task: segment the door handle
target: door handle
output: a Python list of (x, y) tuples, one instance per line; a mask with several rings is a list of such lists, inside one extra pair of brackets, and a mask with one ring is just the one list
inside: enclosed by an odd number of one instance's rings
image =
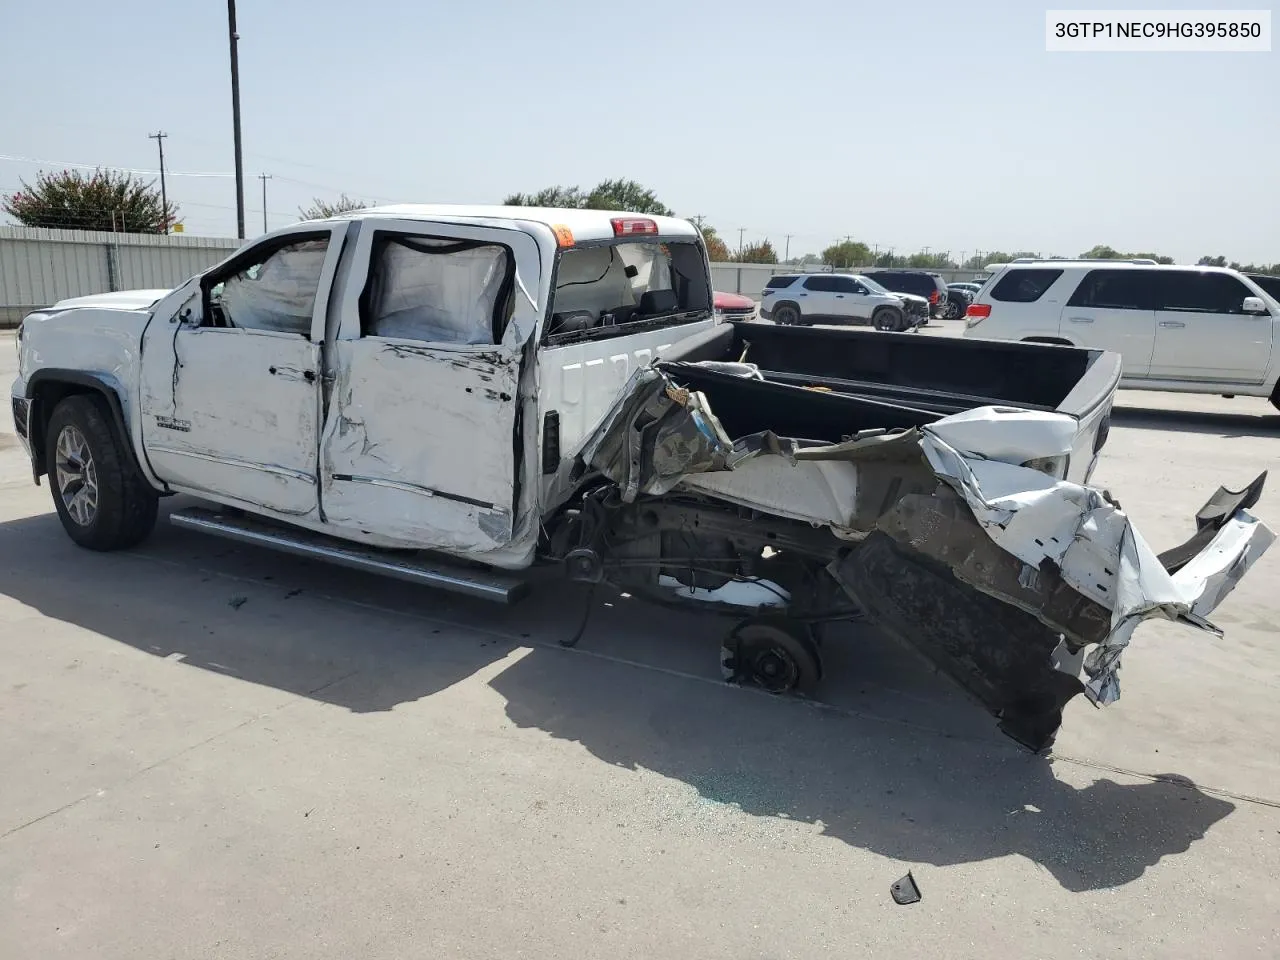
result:
[(1159, 321), (1159, 326), (1166, 328), (1185, 328), (1185, 323), (1181, 321), (1166, 320), (1164, 321)]
[(838, 299), (844, 299), (844, 295), (837, 294), (836, 297)]
[(1068, 317), (1069, 322), (1076, 323), (1093, 323), (1095, 319), (1088, 317)]
[[(311, 370), (305, 370), (301, 372), (302, 379), (313, 383), (316, 379), (316, 373)], [(271, 375), (281, 375), (280, 369), (273, 365), (268, 368)], [(297, 372), (296, 368), (288, 368), (287, 373), (297, 376)]]

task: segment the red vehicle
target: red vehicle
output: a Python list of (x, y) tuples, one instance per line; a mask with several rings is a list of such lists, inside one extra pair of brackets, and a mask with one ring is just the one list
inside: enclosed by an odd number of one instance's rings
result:
[(732, 293), (717, 291), (713, 291), (714, 310), (717, 317), (725, 319), (740, 320), (755, 319), (757, 311), (757, 303), (750, 297)]

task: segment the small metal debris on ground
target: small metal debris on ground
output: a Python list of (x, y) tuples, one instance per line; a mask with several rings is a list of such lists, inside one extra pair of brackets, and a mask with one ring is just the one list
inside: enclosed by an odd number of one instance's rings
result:
[(229, 605), (234, 609), (238, 609), (244, 605), (247, 601), (247, 597), (241, 596), (236, 596), (229, 601)]
[(918, 902), (922, 899), (920, 890), (911, 872), (891, 885), (891, 894), (896, 903), (900, 905), (906, 905)]

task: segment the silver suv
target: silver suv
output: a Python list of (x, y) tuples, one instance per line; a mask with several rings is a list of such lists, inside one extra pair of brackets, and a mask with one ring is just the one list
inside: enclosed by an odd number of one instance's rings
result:
[(870, 324), (882, 331), (907, 331), (928, 323), (930, 302), (924, 297), (889, 291), (867, 275), (816, 273), (772, 276), (762, 294), (761, 317), (781, 325), (842, 324)]

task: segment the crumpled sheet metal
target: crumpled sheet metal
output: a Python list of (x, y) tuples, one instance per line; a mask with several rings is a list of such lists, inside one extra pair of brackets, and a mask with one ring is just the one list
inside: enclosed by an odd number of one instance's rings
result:
[(622, 398), (582, 451), (581, 459), (618, 484), (622, 501), (631, 503), (640, 495), (661, 495), (671, 491), (687, 476), (730, 470), (749, 459), (764, 454), (776, 454), (794, 462), (795, 442), (767, 432), (731, 441), (702, 393), (683, 388), (659, 371), (649, 366), (634, 373), (622, 391)]
[[(1055, 432), (1061, 445), (1067, 435), (1050, 423), (1039, 443), (1025, 413), (987, 408), (964, 415), (964, 431), (953, 431), (950, 417), (924, 428), (921, 445), (934, 471), (963, 497), (981, 526), (997, 545), (1037, 570), (1046, 559), (1056, 565), (1067, 584), (1112, 611), (1111, 633), (1082, 658), (1062, 656), (1059, 668), (1069, 672), (1078, 669), (1088, 697), (1097, 704), (1109, 704), (1121, 696), (1118, 675), (1121, 655), (1140, 621), (1154, 617), (1183, 622), (1215, 633), (1219, 632), (1205, 619), (1276, 538), (1271, 530), (1242, 508), (1225, 519), (1208, 546), (1176, 573), (1171, 575), (1119, 506), (1098, 489), (1063, 481), (987, 454), (1021, 457), (1034, 450), (1028, 459), (1053, 455)], [(1023, 436), (1026, 443), (1012, 443), (1006, 434)], [(964, 442), (966, 450), (957, 449), (952, 443)]]

